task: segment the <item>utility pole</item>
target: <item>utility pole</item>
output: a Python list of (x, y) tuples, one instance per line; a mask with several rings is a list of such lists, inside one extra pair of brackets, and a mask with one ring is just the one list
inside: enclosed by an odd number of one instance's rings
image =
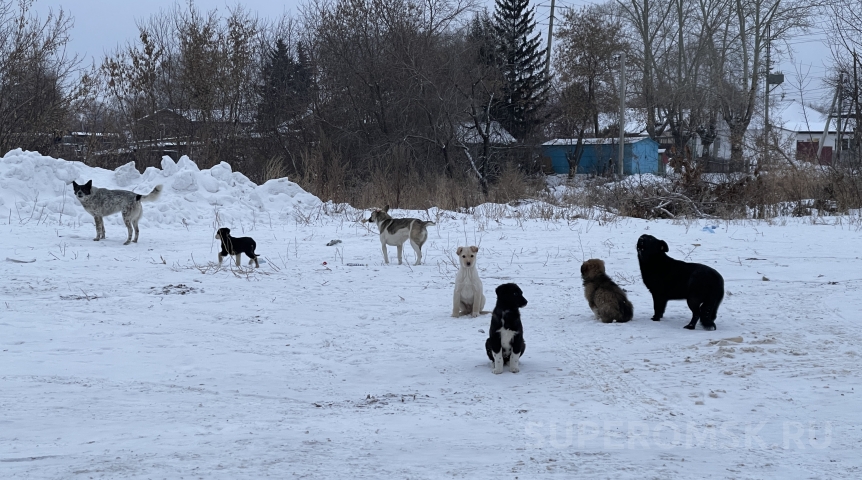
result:
[(832, 112), (834, 111), (836, 102), (838, 95), (838, 89), (836, 88), (835, 94), (829, 110), (827, 113), (827, 117), (825, 127), (818, 146), (817, 155), (817, 160), (819, 164), (822, 164), (821, 158), (821, 154), (828, 132), (829, 125), (831, 121)]
[(620, 110), (618, 156), (618, 167), (620, 177), (624, 176), (624, 163), (625, 129), (625, 104), (626, 82), (626, 69), (625, 65), (626, 57), (626, 53), (623, 51), (620, 56), (620, 77), (619, 81), (620, 85)]
[(837, 127), (836, 136), (835, 152), (836, 152), (834, 164), (838, 164), (841, 160), (842, 138), (842, 121), (841, 116), (843, 108), (843, 92), (844, 74), (842, 71), (839, 75), (838, 96), (838, 116), (836, 122)]
[(861, 148), (862, 150), (862, 126), (860, 126), (860, 122), (862, 122), (862, 112), (860, 112), (859, 91), (859, 81), (857, 67), (859, 61), (855, 48), (853, 53), (854, 65), (854, 92), (853, 96), (855, 105), (855, 120), (854, 143), (854, 154), (857, 162), (862, 154)]
[(546, 53), (545, 78), (549, 78), (549, 69), (551, 56), (554, 20), (555, 0), (551, 0), (549, 21), (548, 38)]
[(763, 153), (763, 164), (766, 165), (768, 160), (769, 132), (769, 77), (771, 70), (770, 58), (771, 42), (770, 40), (771, 30), (770, 22), (766, 24), (766, 72), (764, 84), (765, 86), (765, 92), (764, 99), (765, 103), (764, 122)]

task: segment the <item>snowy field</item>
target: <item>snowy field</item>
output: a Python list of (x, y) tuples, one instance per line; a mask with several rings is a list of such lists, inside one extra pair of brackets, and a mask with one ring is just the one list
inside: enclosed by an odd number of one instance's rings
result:
[[(862, 478), (862, 370), (862, 291), (862, 232), (846, 219), (781, 219), (771, 222), (718, 223), (712, 234), (705, 224), (633, 220), (522, 220), (511, 207), (506, 215), (430, 212), (438, 223), (431, 227), (424, 265), (383, 265), (376, 229), (356, 221), (362, 212), (336, 212), (286, 179), (256, 186), (224, 165), (200, 172), (191, 161), (163, 162), (163, 169), (106, 171), (15, 150), (0, 160), (0, 455), (0, 478), (521, 478)], [(491, 316), (450, 318), (456, 247), (479, 244), (478, 264), (491, 310), (496, 284), (517, 282), (530, 303), (522, 312), (527, 346), (519, 374), (493, 375), (483, 348)], [(634, 243), (645, 232), (668, 241), (673, 257), (705, 263), (723, 273), (727, 292), (713, 332), (682, 329), (691, 316), (684, 302), (670, 302), (664, 321), (652, 322), (651, 298), (639, 275)], [(93, 220), (77, 203), (67, 182), (92, 180), (98, 186), (148, 192), (160, 182), (166, 188), (159, 201), (145, 204), (139, 243), (122, 246), (127, 234), (118, 214), (106, 219), (107, 240), (95, 242)], [(579, 266), (586, 258), (602, 258), (636, 307), (633, 322), (603, 325), (593, 317), (582, 294)], [(255, 239), (264, 262), (258, 270), (215, 265), (218, 247), (213, 237), (216, 222)], [(394, 212), (427, 218), (428, 212)], [(405, 260), (415, 260), (408, 245)]]

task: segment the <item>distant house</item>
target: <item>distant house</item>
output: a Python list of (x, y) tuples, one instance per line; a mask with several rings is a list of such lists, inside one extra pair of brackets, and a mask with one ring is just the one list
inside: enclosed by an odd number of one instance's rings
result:
[[(709, 146), (709, 151), (704, 151), (704, 146), (699, 135), (694, 133), (686, 145), (687, 154), (696, 159), (708, 158), (708, 162), (705, 166), (707, 171), (720, 172), (729, 171), (740, 168), (738, 166), (729, 166), (730, 151), (729, 130), (725, 122), (717, 121), (714, 132), (715, 136)], [(647, 111), (639, 108), (628, 108), (626, 112), (625, 132), (627, 136), (647, 137)], [(668, 159), (675, 141), (672, 136), (669, 128), (665, 128), (662, 134), (653, 139), (659, 143), (659, 150), (666, 150), (666, 155), (660, 157), (662, 162), (659, 166), (660, 172), (664, 172), (664, 165), (668, 165)], [(599, 116), (599, 128), (608, 128), (617, 124), (619, 116), (615, 113), (604, 113)]]
[[(516, 139), (501, 125), (496, 121), (491, 121), (488, 127), (490, 143), (496, 145), (509, 145), (515, 143)], [(456, 138), (466, 145), (482, 145), (483, 139), (473, 123), (463, 123), (458, 128), (456, 132)], [(485, 129), (485, 124), (481, 126)]]
[(162, 109), (150, 114), (136, 120), (140, 138), (155, 139), (161, 139), (175, 136), (172, 132), (188, 132), (192, 126), (192, 121), (185, 116), (170, 109)]
[(182, 110), (164, 108), (136, 120), (135, 129), (135, 143), (130, 147), (137, 152), (153, 152), (159, 156), (167, 155), (177, 160), (183, 155), (188, 155), (192, 153), (191, 149), (200, 146), (204, 140), (201, 134), (208, 133), (210, 138), (224, 139), (240, 133), (249, 137), (260, 137), (252, 129), (254, 120), (250, 113), (237, 116), (223, 110), (215, 110), (205, 111), (192, 109)]
[[(618, 139), (591, 138), (583, 140), (583, 152), (577, 164), (576, 174), (604, 174), (613, 173), (618, 157)], [(659, 173), (659, 144), (648, 137), (626, 137), (623, 152), (624, 174)], [(569, 172), (569, 159), (574, 155), (577, 139), (556, 139), (543, 143), (542, 148), (543, 154), (551, 159), (551, 164), (554, 172), (564, 174)]]
[(140, 152), (152, 152), (158, 156), (169, 156), (176, 161), (183, 155), (189, 155), (189, 140), (192, 136), (195, 128), (193, 122), (185, 116), (171, 109), (162, 109), (137, 119), (135, 129), (135, 143), (131, 146), (133, 150)]
[[(779, 137), (779, 144), (784, 146), (789, 157), (799, 161), (803, 161), (827, 165), (831, 165), (837, 152), (838, 140), (838, 134), (836, 122), (836, 115), (828, 115), (823, 111), (811, 105), (807, 105), (796, 99), (791, 98), (777, 102), (772, 107), (773, 116), (776, 120), (772, 125), (773, 133)], [(844, 133), (842, 137), (841, 146), (844, 151), (849, 149), (852, 133)], [(816, 156), (820, 149), (820, 157)]]
[(88, 158), (92, 155), (98, 155), (102, 152), (116, 149), (119, 144), (119, 137), (117, 134), (96, 132), (76, 131), (64, 132), (61, 137), (57, 138), (55, 143), (59, 144), (60, 155), (65, 159), (70, 160), (84, 160)]

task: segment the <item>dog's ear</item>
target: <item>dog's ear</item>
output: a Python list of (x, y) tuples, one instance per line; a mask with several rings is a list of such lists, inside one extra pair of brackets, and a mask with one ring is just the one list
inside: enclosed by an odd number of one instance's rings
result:
[(669, 248), (667, 243), (664, 241), (660, 241), (660, 248), (661, 252), (669, 252)]
[(471, 246), (470, 248), (473, 253), (477, 253), (479, 249), (479, 247), (475, 246)]
[(387, 205), (386, 204), (382, 210), (384, 213), (388, 213), (389, 208), (390, 208), (388, 204)]
[(89, 180), (86, 184), (82, 185), (88, 189), (90, 189), (92, 186), (92, 180)]
[(458, 247), (457, 251), (456, 249), (456, 254), (459, 255), (460, 255), (463, 250), (464, 247)]
[(77, 188), (81, 186), (74, 181), (71, 183), (73, 184), (73, 188)]

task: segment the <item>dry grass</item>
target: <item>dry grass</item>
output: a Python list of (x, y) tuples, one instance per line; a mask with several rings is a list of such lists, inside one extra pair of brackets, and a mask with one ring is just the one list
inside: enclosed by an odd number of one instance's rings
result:
[[(476, 176), (467, 168), (448, 172), (433, 170), (428, 161), (401, 146), (395, 146), (363, 160), (347, 157), (323, 137), (320, 142), (299, 154), (301, 173), (289, 171), (282, 157), (246, 162), (244, 175), (260, 183), (289, 174), (304, 189), (333, 205), (349, 205), (359, 210), (388, 204), (393, 208), (424, 210), (433, 208), (470, 213), (492, 219), (513, 216), (524, 219), (570, 220), (584, 218), (601, 222), (613, 221), (614, 217), (685, 219), (708, 218), (728, 220), (747, 219), (769, 219), (782, 216), (822, 216), (845, 215), (858, 219), (862, 210), (862, 175), (858, 166), (831, 167), (802, 162), (782, 162), (767, 169), (743, 174), (706, 174), (695, 165), (677, 164), (677, 175), (630, 177), (620, 182), (604, 177), (579, 176), (564, 180), (563, 187), (550, 189), (547, 177), (527, 173), (516, 164), (527, 164), (527, 154), (510, 151), (507, 162), (492, 164), (488, 194), (483, 194)], [(112, 169), (120, 165), (112, 164), (98, 165)]]

